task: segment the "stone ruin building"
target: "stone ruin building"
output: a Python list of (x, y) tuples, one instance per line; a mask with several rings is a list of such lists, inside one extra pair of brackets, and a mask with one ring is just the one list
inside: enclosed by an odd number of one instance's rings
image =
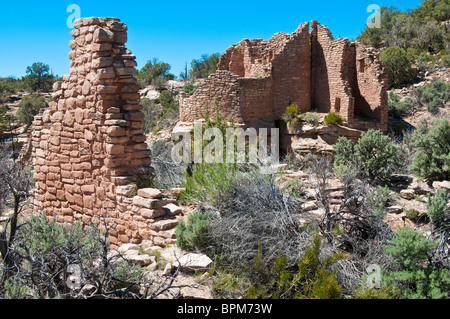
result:
[(374, 50), (358, 42), (353, 43), (346, 39), (334, 39), (328, 28), (312, 20), (310, 33), (310, 23), (303, 23), (293, 34), (277, 33), (268, 42), (261, 39), (245, 39), (229, 48), (221, 57), (218, 66), (218, 71), (208, 77), (192, 96), (182, 93), (179, 100), (180, 106), (180, 121), (189, 123), (201, 118), (206, 107), (212, 115), (216, 104), (220, 112), (227, 116), (232, 116), (233, 120), (248, 127), (280, 127), (280, 120), (287, 106), (297, 104), (301, 112), (316, 111), (320, 113), (337, 112), (345, 119), (347, 127), (362, 130), (372, 129), (387, 130), (388, 111), (387, 100), (387, 74)]
[(116, 225), (109, 231), (109, 238), (112, 244), (137, 243), (147, 240), (161, 246), (174, 242), (174, 228), (178, 222), (177, 216), (181, 211), (176, 205), (176, 200), (164, 198), (157, 189), (137, 189), (136, 175), (151, 171), (151, 153), (145, 141), (142, 107), (139, 103), (138, 85), (134, 76), (137, 72), (135, 58), (125, 46), (127, 39), (127, 26), (118, 19), (110, 18), (84, 18), (75, 21), (75, 27), (71, 34), (75, 38), (70, 43), (70, 75), (54, 85), (53, 101), (48, 109), (34, 118), (32, 129), (32, 159), (35, 172), (36, 187), (34, 210), (56, 218), (60, 222), (73, 222), (80, 219), (85, 225), (91, 222), (102, 225), (102, 218), (106, 217), (110, 225)]
[[(175, 241), (174, 230), (182, 212), (174, 198), (165, 198), (158, 189), (138, 189), (137, 182), (138, 175), (151, 173), (151, 153), (145, 141), (142, 107), (139, 103), (139, 87), (134, 76), (137, 72), (135, 57), (125, 46), (127, 39), (127, 26), (118, 19), (93, 17), (76, 20), (71, 35), (75, 38), (70, 43), (70, 74), (54, 85), (53, 100), (50, 107), (35, 117), (31, 129), (31, 156), (35, 172), (36, 188), (33, 206), (35, 212), (42, 212), (62, 223), (80, 220), (83, 224), (96, 223), (101, 227), (104, 216), (112, 228), (108, 234), (112, 244), (151, 242), (155, 245), (163, 247)], [(377, 128), (385, 130), (387, 121), (386, 75), (374, 51), (358, 43), (351, 43), (345, 39), (334, 40), (327, 28), (312, 21), (311, 34), (308, 23), (303, 24), (292, 34), (278, 33), (270, 40), (244, 40), (228, 49), (219, 62), (217, 72), (211, 75), (192, 96), (180, 94), (180, 121), (193, 122), (207, 105), (212, 113), (215, 102), (224, 115), (232, 115), (237, 123), (255, 127), (277, 127), (287, 106), (296, 103), (303, 112), (315, 109), (320, 112), (337, 111), (345, 118), (349, 127), (360, 129)]]

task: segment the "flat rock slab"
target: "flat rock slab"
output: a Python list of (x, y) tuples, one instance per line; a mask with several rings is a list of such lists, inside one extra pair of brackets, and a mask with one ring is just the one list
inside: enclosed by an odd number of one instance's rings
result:
[(162, 231), (171, 229), (175, 228), (178, 224), (178, 220), (174, 219), (166, 219), (168, 220), (164, 220), (158, 221), (154, 223), (150, 226), (151, 229), (157, 231)]
[(203, 254), (198, 254), (190, 253), (181, 257), (175, 264), (176, 267), (180, 267), (182, 269), (180, 270), (188, 271), (207, 270), (210, 265), (212, 264), (212, 260), (207, 256)]
[(144, 188), (146, 189), (139, 189), (137, 193), (138, 195), (138, 196), (149, 199), (158, 199), (162, 197), (162, 192), (158, 189), (148, 188)]
[(182, 213), (182, 209), (178, 206), (174, 204), (171, 203), (171, 204), (166, 205), (162, 207), (166, 213), (167, 215), (174, 216), (178, 215)]

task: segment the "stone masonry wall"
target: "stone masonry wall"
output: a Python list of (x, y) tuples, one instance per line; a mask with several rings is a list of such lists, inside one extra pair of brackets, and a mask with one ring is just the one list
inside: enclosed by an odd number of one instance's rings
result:
[[(211, 75), (193, 95), (181, 94), (180, 105), (180, 113), (181, 121), (190, 122), (200, 118), (199, 109), (217, 102), (219, 109), (225, 116), (232, 115), (235, 120), (247, 126), (257, 123), (266, 126), (274, 126), (289, 105), (297, 104), (302, 112), (315, 111), (326, 113), (333, 111), (340, 113), (349, 127), (365, 129), (374, 128), (385, 131), (387, 127), (387, 92), (386, 71), (379, 61), (376, 52), (357, 42), (352, 43), (346, 39), (334, 39), (328, 28), (312, 20), (310, 33), (309, 23), (301, 24), (293, 34), (277, 33), (268, 42), (260, 39), (250, 40), (246, 39), (231, 47), (221, 56), (216, 74)], [(261, 94), (261, 98), (251, 102), (244, 97), (259, 93), (257, 88), (253, 94), (248, 87), (242, 85), (244, 79), (251, 79), (273, 85)], [(228, 95), (231, 77), (233, 77), (233, 93)]]
[(134, 76), (137, 72), (135, 58), (125, 47), (127, 39), (127, 26), (118, 19), (110, 18), (84, 18), (74, 21), (75, 28), (70, 34), (75, 38), (70, 43), (70, 74), (54, 85), (54, 101), (47, 110), (34, 118), (32, 129), (32, 154), (36, 185), (34, 210), (56, 218), (60, 222), (73, 222), (80, 219), (85, 225), (90, 222), (99, 223), (105, 216), (114, 226), (110, 233), (110, 240), (114, 244), (151, 240), (163, 246), (166, 240), (173, 240), (173, 234), (158, 235), (159, 231), (164, 232), (176, 225), (179, 209), (166, 205), (175, 205), (177, 201), (165, 199), (156, 191), (138, 190), (136, 184), (136, 174), (151, 172), (151, 153), (145, 141), (142, 107), (139, 103), (138, 85)]

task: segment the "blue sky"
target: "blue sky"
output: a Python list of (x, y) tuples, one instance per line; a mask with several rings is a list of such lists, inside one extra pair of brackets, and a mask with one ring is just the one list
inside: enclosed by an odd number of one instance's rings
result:
[(245, 38), (255, 38), (270, 39), (275, 33), (282, 32), (292, 33), (303, 22), (314, 20), (329, 27), (335, 37), (346, 37), (354, 40), (362, 31), (370, 14), (365, 11), (370, 4), (376, 4), (381, 7), (394, 5), (403, 10), (417, 7), (421, 0), (410, 0), (302, 1), (266, 0), (252, 1), (235, 0), (221, 1), (142, 1), (138, 0), (130, 1), (61, 0), (55, 1), (9, 1), (1, 0), (0, 8), (0, 77), (25, 75), (26, 67), (35, 62), (43, 62), (49, 64), (55, 74), (62, 75), (69, 73), (68, 45), (71, 38), (67, 21), (72, 12), (67, 12), (68, 5), (75, 4), (81, 8), (81, 17), (99, 16), (119, 18), (128, 25), (128, 42), (126, 46), (137, 56), (138, 68), (154, 57), (172, 65), (171, 72), (177, 75), (183, 70), (185, 63), (206, 53), (224, 52), (229, 46)]

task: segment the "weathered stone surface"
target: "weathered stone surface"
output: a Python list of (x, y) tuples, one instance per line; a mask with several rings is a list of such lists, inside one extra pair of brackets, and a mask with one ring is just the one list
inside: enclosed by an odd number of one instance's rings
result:
[(155, 219), (166, 215), (166, 212), (162, 209), (149, 209), (144, 208), (140, 209), (140, 215), (145, 218), (150, 219)]
[(138, 189), (136, 184), (130, 184), (128, 185), (118, 186), (116, 189), (116, 193), (123, 196), (130, 197), (135, 195)]
[(160, 190), (151, 188), (147, 188), (143, 189), (139, 189), (137, 195), (138, 193), (138, 196), (149, 199), (156, 199), (161, 198), (162, 194), (162, 193)]
[(112, 42), (114, 38), (114, 32), (104, 28), (98, 28), (93, 34), (93, 41), (97, 43), (104, 42)]
[(443, 189), (447, 191), (447, 193), (450, 193), (450, 181), (443, 181), (441, 182), (437, 181), (432, 183), (434, 189), (435, 188), (437, 190)]
[(204, 271), (208, 270), (208, 267), (212, 264), (212, 260), (207, 256), (203, 254), (198, 254), (190, 253), (181, 257), (178, 261), (174, 263), (175, 266), (179, 268), (183, 271), (197, 271), (201, 270)]
[(158, 221), (150, 225), (150, 228), (153, 230), (159, 231), (163, 231), (175, 228), (178, 224), (178, 220), (176, 219), (167, 219), (169, 220), (164, 220)]
[(402, 198), (409, 200), (412, 200), (414, 198), (414, 194), (415, 194), (414, 190), (410, 189), (405, 189), (407, 190), (401, 190), (400, 194)]
[(399, 214), (403, 212), (403, 207), (399, 206), (392, 206), (387, 208), (387, 212), (390, 214)]
[(162, 207), (166, 214), (170, 216), (174, 216), (178, 215), (182, 213), (182, 209), (178, 206), (174, 204), (171, 203), (171, 204), (166, 205)]

